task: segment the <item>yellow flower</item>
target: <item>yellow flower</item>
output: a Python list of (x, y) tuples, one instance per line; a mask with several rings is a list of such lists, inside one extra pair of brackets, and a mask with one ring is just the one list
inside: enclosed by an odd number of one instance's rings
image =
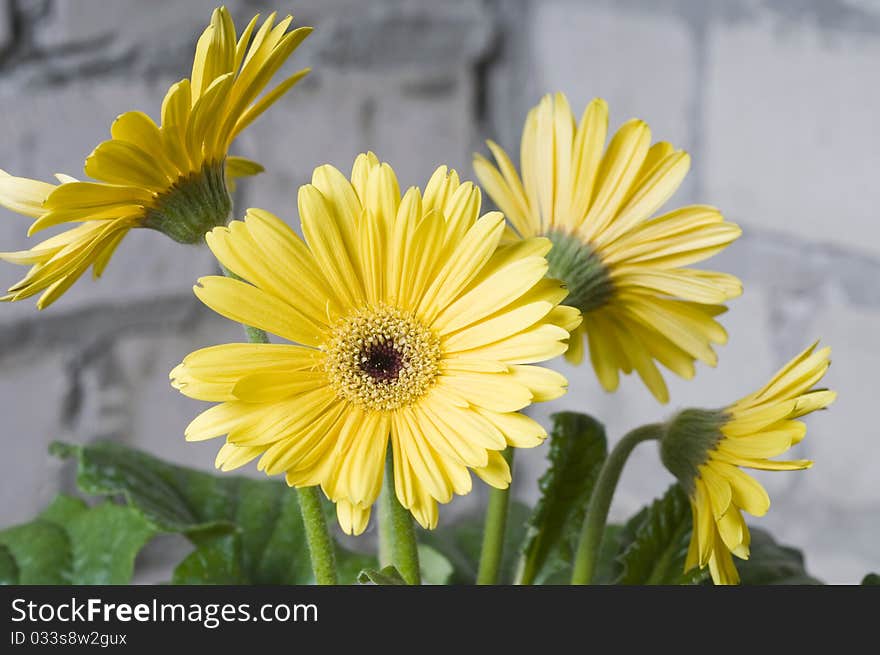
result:
[(161, 107), (161, 127), (145, 114), (135, 110), (120, 115), (111, 127), (111, 139), (98, 145), (85, 162), (85, 173), (98, 182), (78, 181), (68, 176), (59, 176), (60, 185), (0, 174), (0, 205), (36, 219), (29, 230), (29, 235), (52, 226), (74, 222), (82, 224), (22, 252), (0, 253), (0, 259), (33, 267), (1, 300), (16, 301), (44, 292), (37, 305), (41, 309), (52, 303), (91, 266), (98, 278), (116, 247), (132, 227), (156, 229), (183, 243), (199, 243), (210, 228), (227, 223), (231, 206), (229, 192), (235, 178), (262, 172), (260, 164), (226, 154), (237, 136), (309, 71), (299, 71), (260, 97), (272, 77), (312, 29), (302, 28), (287, 32), (292, 16), (275, 24), (275, 14), (270, 15), (255, 33), (256, 15), (238, 38), (230, 13), (223, 7), (214, 11), (211, 22), (198, 41), (191, 77), (171, 85)]
[(289, 486), (320, 486), (337, 507), (338, 520), (347, 533), (363, 532), (381, 485), (387, 446), (391, 443), (397, 499), (428, 529), (437, 525), (438, 504), (471, 490), (470, 469), (491, 486), (506, 488), (511, 473), (500, 452), (507, 447), (534, 447), (546, 437), (541, 425), (517, 412), (533, 402), (555, 399), (564, 393), (567, 381), (558, 373), (531, 364), (562, 354), (569, 331), (581, 320), (577, 310), (557, 306), (566, 293), (558, 283), (545, 278), (549, 240), (536, 238), (499, 248), (505, 220), (497, 211), (480, 216), (480, 191), (443, 167), (438, 168), (422, 194), (412, 187), (401, 197), (394, 171), (371, 153), (356, 158), (350, 181), (333, 166), (319, 166), (297, 197), (305, 243), (279, 219), (262, 210), (249, 209), (245, 220), (212, 230), (206, 241), (221, 263), (247, 282), (217, 276), (201, 278), (195, 294), (209, 307), (225, 317), (276, 334), (294, 344), (225, 344), (193, 352), (171, 373), (173, 386), (199, 400), (221, 402), (196, 418), (185, 431), (188, 441), (228, 435), (215, 464), (224, 470), (236, 468), (261, 455), (258, 467), (269, 475), (285, 473)]
[(650, 218), (677, 189), (689, 169), (689, 155), (662, 141), (651, 146), (651, 133), (646, 123), (635, 119), (624, 124), (604, 149), (608, 123), (608, 109), (603, 99), (592, 100), (578, 125), (563, 94), (547, 95), (529, 112), (523, 131), (520, 156), (522, 180), (507, 154), (495, 142), (487, 142), (498, 167), (476, 154), (473, 166), (483, 187), (507, 217), (519, 237), (548, 236), (554, 245), (549, 255), (550, 275), (564, 281), (570, 293), (565, 303), (582, 309), (584, 321), (573, 334), (566, 358), (574, 364), (583, 360), (583, 339), (588, 340), (590, 358), (600, 382), (608, 392), (617, 389), (620, 371), (629, 374), (635, 369), (658, 401), (668, 402), (668, 388), (654, 360), (681, 377), (693, 378), (695, 359), (714, 366), (718, 359), (711, 345), (726, 343), (726, 332), (713, 318), (726, 310), (722, 302), (741, 294), (741, 282), (731, 275), (682, 267), (712, 256), (734, 241), (742, 232), (737, 225), (725, 221), (717, 209), (705, 205), (688, 206), (657, 217)]
[(740, 580), (730, 553), (747, 560), (749, 553), (750, 535), (740, 510), (762, 517), (769, 509), (770, 499), (761, 484), (738, 467), (765, 470), (796, 470), (809, 468), (813, 463), (807, 460), (784, 461), (769, 459), (785, 452), (804, 438), (807, 427), (797, 418), (828, 406), (837, 397), (834, 391), (812, 388), (824, 375), (830, 364), (830, 348), (826, 347), (817, 351), (815, 343), (778, 371), (764, 387), (719, 411), (686, 409), (670, 422), (661, 441), (661, 456), (665, 465), (678, 479), (690, 497), (694, 527), (684, 570), (708, 566), (715, 584), (735, 584)]

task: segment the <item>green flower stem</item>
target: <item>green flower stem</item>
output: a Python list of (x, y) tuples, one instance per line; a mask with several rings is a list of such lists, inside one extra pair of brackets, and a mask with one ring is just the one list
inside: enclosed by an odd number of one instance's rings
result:
[[(329, 533), (325, 516), (323, 511), (320, 493), (316, 487), (306, 487), (296, 489), (305, 529), (313, 571), (318, 585), (332, 585), (339, 584), (336, 569), (334, 545)], [(266, 331), (247, 325), (243, 325), (249, 343), (270, 343)], [(236, 279), (240, 278), (221, 265), (221, 269), (226, 276)]]
[(387, 454), (383, 486), (380, 498), (379, 517), (379, 558), (381, 567), (393, 565), (408, 584), (421, 585), (419, 558), (412, 517), (409, 511), (401, 505), (397, 498), (394, 483), (393, 452), (389, 446)]
[(619, 441), (606, 460), (602, 468), (588, 505), (585, 518), (575, 556), (571, 584), (585, 585), (591, 583), (613, 495), (626, 461), (636, 445), (644, 441), (661, 439), (663, 432), (663, 424), (650, 424), (631, 431)]
[[(510, 495), (510, 487), (503, 489), (491, 488), (488, 504), (482, 546), (476, 582), (479, 585), (490, 585), (497, 584), (503, 553), (503, 549)], [(513, 448), (507, 448), (502, 454), (512, 468), (513, 462)]]
[(322, 585), (334, 585), (338, 584), (336, 568), (334, 544), (330, 536), (318, 487), (302, 487), (296, 490), (303, 519), (312, 566), (317, 584)]
[[(384, 568), (393, 564), (394, 558), (393, 550), (394, 546), (393, 517), (392, 500), (388, 498), (389, 494), (395, 494), (393, 479), (388, 474), (388, 463), (386, 459), (386, 467), (378, 509), (378, 556), (380, 568)], [(388, 460), (392, 456), (389, 449)]]

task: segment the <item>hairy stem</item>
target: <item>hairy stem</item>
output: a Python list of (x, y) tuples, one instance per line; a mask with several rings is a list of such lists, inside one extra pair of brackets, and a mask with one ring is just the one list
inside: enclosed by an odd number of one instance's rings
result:
[[(497, 584), (501, 565), (509, 504), (510, 486), (504, 489), (491, 488), (488, 504), (482, 546), (476, 582), (479, 585), (490, 585)], [(507, 448), (502, 454), (512, 468), (513, 460), (513, 448)]]
[(589, 502), (575, 555), (571, 584), (585, 585), (591, 583), (608, 514), (614, 492), (625, 464), (634, 447), (643, 441), (660, 439), (663, 432), (663, 424), (650, 424), (631, 431), (619, 441), (604, 463)]

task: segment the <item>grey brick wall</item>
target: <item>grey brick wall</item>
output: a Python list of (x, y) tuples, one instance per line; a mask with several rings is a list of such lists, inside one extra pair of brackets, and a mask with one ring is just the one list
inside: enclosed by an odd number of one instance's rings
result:
[[(471, 178), (470, 155), (489, 136), (515, 151), (524, 114), (544, 91), (565, 91), (577, 112), (597, 94), (609, 100), (615, 125), (635, 115), (647, 120), (656, 135), (692, 152), (693, 170), (674, 202), (708, 201), (745, 227), (745, 236), (711, 265), (743, 277), (747, 289), (723, 321), (732, 336), (715, 370), (702, 368), (694, 382), (671, 382), (672, 406), (659, 407), (636, 380), (627, 378), (614, 396), (602, 392), (590, 371), (558, 364), (572, 382), (562, 407), (596, 413), (616, 439), (624, 430), (689, 405), (719, 406), (749, 391), (808, 342), (820, 336), (835, 349), (828, 383), (841, 393), (831, 411), (809, 419), (810, 432), (798, 455), (816, 458), (816, 467), (801, 474), (762, 475), (775, 504), (761, 524), (808, 551), (808, 563), (816, 575), (831, 582), (856, 582), (865, 571), (880, 568), (880, 442), (873, 418), (880, 358), (880, 229), (878, 225), (880, 5), (870, 0), (632, 0), (608, 1), (542, 0), (378, 1), (334, 0), (270, 3), (233, 0), (227, 4), (241, 22), (257, 11), (278, 8), (317, 28), (288, 67), (314, 66), (314, 73), (240, 139), (238, 152), (262, 161), (268, 172), (242, 186), (236, 206), (260, 206), (296, 223), (295, 194), (314, 166), (328, 161), (347, 170), (357, 152), (370, 148), (395, 166), (403, 184), (423, 184), (437, 163), (447, 163)], [(41, 315), (28, 303), (0, 306), (0, 401), (5, 455), (0, 462), (0, 526), (29, 518), (60, 489), (71, 489), (71, 472), (45, 453), (48, 441), (114, 438), (188, 465), (210, 468), (215, 445), (184, 443), (182, 429), (200, 408), (168, 387), (167, 372), (184, 354), (200, 346), (240, 339), (239, 330), (199, 305), (189, 290), (196, 277), (214, 270), (210, 253), (194, 248), (187, 255), (161, 235), (138, 231), (126, 239), (100, 282), (85, 279)], [(121, 111), (138, 108), (156, 116), (166, 85), (188, 74), (195, 38), (210, 14), (214, 0), (0, 0), (0, 167), (20, 175), (47, 178), (56, 171), (80, 175), (83, 160)], [(629, 465), (611, 513), (620, 519), (665, 488), (670, 480), (647, 445)], [(517, 495), (533, 499), (545, 455), (541, 448), (518, 458)], [(139, 580), (161, 579), (168, 558), (186, 546), (168, 539), (144, 554)], [(0, 249), (25, 248), (26, 219), (0, 211)], [(0, 266), (0, 284), (9, 285), (24, 269)], [(482, 489), (443, 511), (452, 513), (482, 499)], [(552, 409), (539, 407), (534, 414), (545, 418)]]

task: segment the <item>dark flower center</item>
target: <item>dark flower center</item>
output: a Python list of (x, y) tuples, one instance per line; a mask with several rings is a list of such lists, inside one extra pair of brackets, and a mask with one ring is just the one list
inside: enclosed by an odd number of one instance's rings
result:
[(376, 382), (387, 383), (397, 379), (404, 364), (403, 354), (396, 347), (393, 341), (384, 341), (386, 342), (369, 345), (363, 353), (358, 367)]
[(434, 383), (438, 375), (441, 356), (439, 338), (412, 315), (389, 306), (381, 305), (374, 307), (366, 307), (340, 320), (334, 327), (322, 349), (326, 352), (325, 367), (330, 383), (340, 397), (355, 403), (368, 410), (391, 411), (410, 404), (422, 396)]

